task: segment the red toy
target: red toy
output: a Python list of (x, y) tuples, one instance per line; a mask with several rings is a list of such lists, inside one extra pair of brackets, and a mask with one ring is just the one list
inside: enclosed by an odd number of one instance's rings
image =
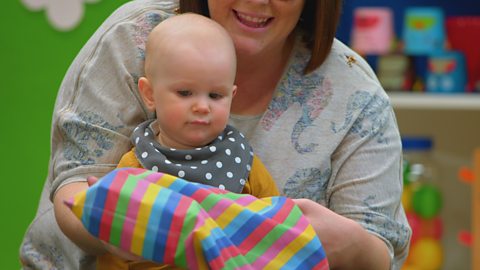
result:
[(464, 54), (466, 59), (468, 83), (467, 90), (470, 92), (475, 91), (480, 93), (480, 51), (478, 47), (480, 43), (480, 16), (472, 16), (468, 17), (451, 17), (447, 18), (446, 23), (447, 38), (451, 49), (460, 51)]

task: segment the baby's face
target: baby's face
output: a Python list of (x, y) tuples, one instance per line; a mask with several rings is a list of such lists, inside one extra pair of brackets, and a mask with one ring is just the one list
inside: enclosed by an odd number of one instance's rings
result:
[(234, 86), (235, 70), (230, 56), (218, 54), (211, 50), (199, 52), (197, 48), (186, 45), (178, 44), (177, 53), (171, 53), (163, 57), (160, 62), (164, 63), (155, 68), (156, 72), (152, 84), (156, 111), (160, 132), (159, 141), (166, 146), (178, 149), (185, 149), (199, 147), (209, 144), (221, 133), (227, 124), (232, 100), (236, 87)]

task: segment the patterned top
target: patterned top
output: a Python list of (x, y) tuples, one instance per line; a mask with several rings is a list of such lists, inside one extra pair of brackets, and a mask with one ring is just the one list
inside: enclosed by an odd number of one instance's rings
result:
[[(338, 213), (356, 221), (368, 231), (384, 240), (391, 252), (393, 269), (399, 269), (407, 254), (411, 231), (401, 205), (402, 182), (401, 143), (394, 113), (388, 98), (368, 64), (340, 41), (334, 41), (331, 53), (322, 66), (308, 75), (303, 75), (303, 69), (310, 54), (299, 38), (288, 65), (266, 112), (260, 117), (238, 117), (231, 123), (245, 135), (276, 181), (281, 192), (292, 198), (310, 198)], [(85, 180), (90, 175), (101, 177), (115, 168), (118, 161), (131, 147), (129, 136), (137, 124), (154, 117), (143, 105), (137, 89), (138, 78), (143, 74), (144, 47), (148, 33), (159, 21), (174, 14), (175, 1), (160, 0), (135, 0), (127, 3), (112, 14), (85, 45), (72, 64), (65, 77), (58, 94), (53, 117), (51, 157), (48, 176), (36, 217), (26, 234), (21, 249), (21, 258), (24, 264), (47, 269), (88, 269), (96, 260), (85, 255), (62, 234), (55, 222), (52, 206), (50, 199), (58, 188), (68, 183)]]
[(229, 124), (218, 137), (206, 146), (200, 147), (193, 149), (174, 149), (163, 146), (157, 141), (156, 137), (159, 131), (155, 120), (148, 120), (135, 128), (132, 136), (132, 140), (135, 147), (135, 154), (141, 165), (149, 170), (166, 173), (180, 177), (180, 178), (216, 187), (238, 193), (241, 193), (245, 185), (252, 167), (253, 155), (254, 155), (250, 145), (243, 135)]

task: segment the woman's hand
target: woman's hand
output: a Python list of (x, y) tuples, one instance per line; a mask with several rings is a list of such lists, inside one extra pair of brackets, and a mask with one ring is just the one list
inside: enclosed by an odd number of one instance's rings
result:
[(58, 224), (63, 233), (79, 247), (89, 254), (94, 255), (104, 254), (105, 250), (101, 241), (89, 233), (85, 228), (80, 220), (76, 217), (68, 206), (66, 206), (64, 202), (69, 200), (77, 194), (90, 186), (85, 182), (74, 182), (62, 186), (56, 193), (53, 200), (55, 217)]
[(390, 265), (390, 258), (386, 244), (379, 238), (369, 233), (355, 221), (342, 216), (311, 200), (307, 199), (292, 199), (294, 201), (309, 221), (320, 239), (324, 248), (331, 269), (389, 269)]

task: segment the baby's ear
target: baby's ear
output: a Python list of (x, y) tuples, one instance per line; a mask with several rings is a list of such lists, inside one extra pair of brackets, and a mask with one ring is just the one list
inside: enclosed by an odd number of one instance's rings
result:
[(155, 111), (155, 104), (153, 94), (153, 89), (151, 84), (149, 80), (145, 77), (140, 77), (139, 81), (138, 82), (138, 86), (139, 92), (146, 107), (151, 111)]
[(232, 92), (232, 99), (236, 94), (237, 90), (237, 86), (235, 85), (233, 85)]

